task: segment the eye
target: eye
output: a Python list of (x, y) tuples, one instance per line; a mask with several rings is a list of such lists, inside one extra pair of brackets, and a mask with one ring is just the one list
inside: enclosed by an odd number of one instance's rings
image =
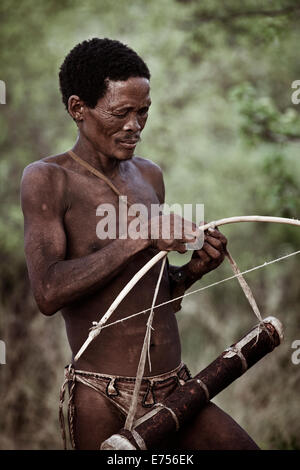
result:
[(118, 112), (113, 114), (114, 116), (121, 119), (126, 117), (128, 113), (128, 111), (123, 111), (125, 112)]
[(149, 107), (144, 107), (139, 110), (139, 114), (142, 115), (142, 116), (147, 114), (149, 110)]

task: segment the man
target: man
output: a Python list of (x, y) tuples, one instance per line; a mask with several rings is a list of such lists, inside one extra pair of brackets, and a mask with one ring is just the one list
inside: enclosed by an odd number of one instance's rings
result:
[[(179, 238), (174, 235), (175, 216), (170, 215), (171, 237), (152, 239), (147, 223), (142, 224), (146, 237), (135, 239), (98, 239), (96, 232), (97, 221), (96, 210), (100, 203), (108, 203), (118, 207), (118, 193), (126, 195), (131, 203), (142, 203), (147, 207), (164, 202), (164, 186), (161, 169), (152, 162), (133, 154), (147, 120), (150, 103), (150, 73), (145, 63), (134, 51), (117, 41), (95, 38), (77, 45), (66, 57), (60, 69), (60, 86), (64, 104), (78, 127), (78, 137), (72, 151), (45, 158), (30, 165), (25, 169), (22, 184), (22, 204), (25, 221), (25, 249), (29, 274), (36, 301), (42, 313), (51, 316), (61, 309), (73, 357), (73, 363), (66, 371), (74, 406), (69, 408), (72, 444), (78, 449), (99, 449), (101, 443), (123, 426), (130, 403), (147, 321), (147, 315), (138, 315), (129, 320), (104, 329), (76, 362), (74, 357), (84, 342), (93, 322), (101, 318), (123, 287), (142, 266), (160, 250), (186, 252), (185, 243), (192, 239), (184, 234)], [(190, 377), (188, 371), (181, 363), (180, 341), (174, 311), (171, 302), (155, 312), (150, 348), (151, 369), (146, 365), (136, 417), (146, 413), (157, 400), (161, 400)], [(170, 447), (200, 449), (251, 449), (257, 447), (246, 433), (227, 415), (214, 405), (210, 403), (187, 428), (181, 430), (172, 441), (165, 443)], [(205, 234), (203, 249), (194, 252), (191, 261), (181, 268), (169, 266), (165, 268), (156, 304), (161, 303), (181, 293), (208, 272), (215, 268), (223, 261), (226, 248), (226, 239), (217, 229)], [(113, 321), (120, 319), (150, 307), (160, 267), (156, 265), (128, 295), (114, 313)], [(167, 216), (157, 215), (156, 222), (161, 226)]]

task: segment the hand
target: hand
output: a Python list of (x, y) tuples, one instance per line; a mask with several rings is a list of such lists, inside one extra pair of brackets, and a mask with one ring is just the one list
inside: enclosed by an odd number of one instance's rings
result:
[(187, 250), (185, 244), (195, 242), (197, 238), (201, 233), (196, 224), (181, 217), (175, 214), (171, 214), (169, 215), (162, 215), (156, 216), (149, 220), (149, 226), (148, 230), (149, 238), (151, 238), (151, 245), (161, 251), (176, 251), (180, 253), (185, 253)]
[(204, 232), (204, 242), (203, 246), (201, 250), (195, 250), (189, 263), (186, 265), (187, 269), (187, 274), (191, 279), (197, 280), (201, 278), (202, 276), (215, 269), (223, 262), (227, 249), (226, 250), (227, 241), (226, 237), (217, 229), (209, 229)]

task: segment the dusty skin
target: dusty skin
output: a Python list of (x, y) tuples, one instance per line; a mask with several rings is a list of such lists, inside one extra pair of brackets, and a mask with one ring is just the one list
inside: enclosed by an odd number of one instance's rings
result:
[[(49, 317), (60, 310), (63, 316), (73, 357), (84, 342), (93, 321), (100, 319), (120, 291), (137, 271), (160, 250), (185, 252), (184, 243), (190, 239), (100, 240), (96, 234), (96, 207), (103, 202), (118, 205), (118, 198), (107, 185), (70, 158), (68, 152), (45, 158), (30, 165), (24, 171), (21, 194), (25, 223), (25, 249), (29, 274), (34, 295), (41, 312)], [(107, 92), (94, 109), (89, 108), (74, 94), (69, 99), (69, 112), (78, 125), (78, 138), (72, 150), (91, 165), (105, 174), (130, 201), (149, 205), (164, 202), (164, 186), (162, 173), (159, 167), (151, 161), (134, 155), (135, 146), (146, 123), (150, 104), (150, 88), (147, 78), (134, 77), (124, 81), (110, 81)], [(147, 317), (141, 315), (129, 321), (103, 330), (74, 366), (78, 369), (116, 375), (135, 376), (145, 331)], [(173, 440), (163, 444), (183, 449), (257, 449), (255, 443), (230, 417), (213, 404), (209, 404), (191, 423), (179, 432)], [(124, 418), (106, 398), (82, 384), (77, 384), (75, 398), (76, 412), (75, 433), (76, 449), (99, 449), (101, 442), (124, 425)], [(170, 299), (174, 293), (183, 292), (189, 286), (223, 262), (227, 239), (217, 230), (205, 235), (204, 247), (193, 255), (191, 261), (180, 269), (185, 279), (184, 283), (172, 283), (166, 266), (157, 301), (160, 303)], [(162, 374), (177, 367), (181, 359), (180, 341), (174, 310), (170, 304), (155, 311), (151, 347), (152, 375)], [(160, 266), (154, 267), (120, 304), (112, 317), (116, 320), (150, 307)], [(169, 266), (170, 273), (176, 273), (180, 268)], [(151, 374), (146, 366), (145, 376)]]

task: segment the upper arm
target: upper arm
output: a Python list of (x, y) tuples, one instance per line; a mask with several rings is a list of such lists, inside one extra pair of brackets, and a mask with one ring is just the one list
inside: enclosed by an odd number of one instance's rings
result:
[(39, 300), (48, 269), (54, 263), (65, 258), (66, 252), (66, 236), (63, 222), (64, 212), (62, 187), (63, 189), (62, 172), (53, 165), (38, 162), (28, 166), (24, 171), (21, 186), (21, 201), (24, 218), (25, 252), (29, 275), (35, 297)]
[(162, 170), (161, 169), (158, 165), (155, 165), (155, 169), (154, 174), (155, 182), (156, 192), (158, 196), (160, 204), (164, 204), (165, 200), (165, 188)]

